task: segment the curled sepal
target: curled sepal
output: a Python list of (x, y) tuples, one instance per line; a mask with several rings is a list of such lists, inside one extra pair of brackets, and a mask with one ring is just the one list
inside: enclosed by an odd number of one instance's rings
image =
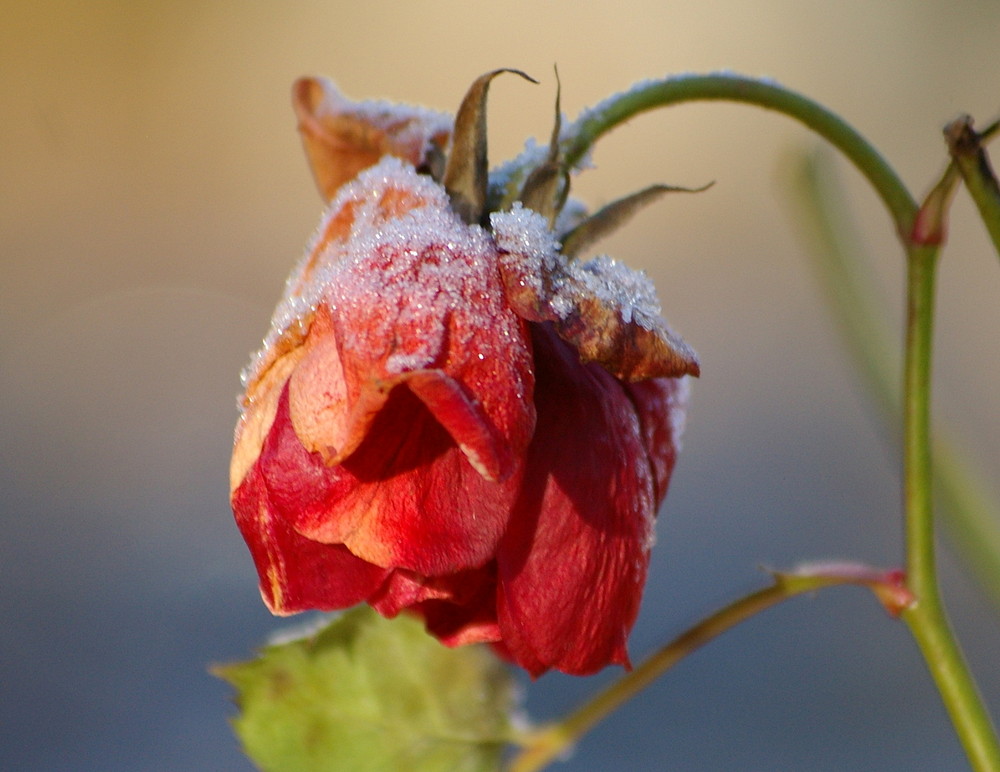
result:
[(563, 254), (567, 257), (575, 257), (598, 241), (609, 235), (623, 225), (642, 208), (656, 200), (667, 192), (701, 192), (712, 186), (713, 182), (699, 188), (694, 189), (660, 184), (651, 186), (610, 203), (586, 219), (560, 238)]
[(583, 263), (569, 260), (558, 251), (558, 245), (542, 216), (516, 204), (512, 211), (491, 214), (494, 237), (500, 250), (500, 271), (508, 304), (522, 318), (534, 322), (552, 322), (559, 336), (574, 347), (582, 362), (595, 362), (617, 378), (630, 381), (659, 377), (697, 376), (700, 372), (697, 354), (664, 322), (654, 286), (645, 275), (604, 256)]
[(489, 86), (493, 78), (504, 72), (514, 73), (533, 83), (537, 82), (525, 73), (514, 69), (498, 69), (480, 76), (472, 85), (463, 99), (456, 116), (452, 143), (443, 177), (443, 184), (450, 197), (452, 208), (465, 223), (479, 223), (485, 210), (488, 181), (486, 102)]
[(408, 616), (390, 621), (363, 607), (345, 613), (320, 627), (268, 645), (254, 660), (214, 667), (212, 672), (235, 687), (239, 713), (231, 723), (246, 752), (262, 770), (405, 770), (415, 772), (446, 770), (485, 772), (498, 769), (512, 730), (508, 721), (516, 702), (513, 680), (498, 660), (482, 647), (445, 648), (423, 630), (421, 622)]
[(888, 613), (895, 617), (916, 603), (916, 598), (906, 585), (906, 574), (900, 569), (879, 569), (863, 564), (848, 562), (817, 562), (803, 564), (787, 572), (771, 571), (775, 583), (792, 594), (832, 585), (853, 584), (869, 588)]
[(556, 68), (557, 90), (555, 104), (555, 116), (547, 159), (530, 173), (525, 181), (518, 199), (526, 208), (533, 210), (546, 217), (552, 228), (568, 197), (570, 183), (568, 169), (561, 160), (559, 142), (562, 122), (561, 107), (561, 85)]
[(310, 166), (324, 201), (330, 201), (340, 187), (386, 155), (396, 156), (439, 179), (443, 170), (443, 153), (451, 132), (451, 117), (419, 107), (396, 105), (374, 101), (352, 102), (344, 97), (328, 79), (305, 77), (296, 81), (292, 90), (292, 101)]
[(535, 168), (527, 178), (519, 200), (524, 207), (540, 213), (552, 227), (566, 200), (569, 189), (569, 175), (563, 165), (554, 161), (546, 162)]

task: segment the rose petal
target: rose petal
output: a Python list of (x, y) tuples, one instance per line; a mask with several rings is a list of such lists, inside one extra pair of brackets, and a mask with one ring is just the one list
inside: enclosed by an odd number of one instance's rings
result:
[(272, 512), (308, 539), (329, 544), (343, 544), (363, 560), (387, 568), (405, 568), (424, 575), (438, 575), (481, 566), (491, 557), (507, 523), (509, 508), (521, 474), (517, 473), (503, 483), (488, 482), (469, 463), (440, 423), (407, 388), (394, 389), (359, 447), (341, 464), (330, 467), (319, 453), (310, 453), (300, 442), (290, 418), (287, 386), (279, 401), (273, 425), (261, 451), (259, 465), (269, 490)]
[(259, 456), (262, 445), (273, 423), (279, 397), (290, 375), (306, 351), (299, 347), (276, 359), (265, 372), (248, 385), (243, 398), (243, 410), (235, 431), (234, 448), (230, 466), (230, 494), (234, 492), (243, 480)]
[(589, 674), (610, 663), (629, 665), (625, 640), (637, 614), (648, 563), (655, 509), (654, 483), (640, 422), (633, 403), (622, 386), (600, 367), (579, 365), (575, 352), (546, 325), (535, 325), (537, 430), (529, 452), (524, 483), (498, 554), (498, 617), (504, 645), (515, 660), (535, 676), (552, 667), (573, 674)]
[(480, 406), (466, 395), (460, 383), (440, 370), (425, 370), (407, 374), (402, 382), (419, 398), (448, 432), (474, 468), (487, 480), (494, 481), (505, 479), (512, 474), (516, 467), (511, 447), (490, 423)]
[(329, 80), (322, 78), (302, 78), (293, 85), (292, 99), (304, 145), (316, 182), (325, 200), (329, 201), (343, 184), (388, 154), (404, 159), (416, 167), (438, 165), (448, 142), (452, 121), (450, 116), (420, 108), (367, 101), (355, 103), (343, 97)]
[[(367, 434), (372, 422), (393, 388), (404, 385), (420, 398), (447, 430), (476, 470), (490, 481), (505, 478), (514, 471), (515, 463), (510, 442), (492, 423), (480, 405), (468, 395), (461, 384), (442, 370), (418, 370), (387, 378), (375, 377), (355, 389), (353, 404), (349, 399), (334, 323), (327, 308), (323, 306), (317, 310), (299, 365), (292, 374), (290, 386), (290, 415), (296, 433), (308, 451), (321, 453), (328, 465), (340, 464), (352, 454)], [(465, 377), (475, 381), (475, 373), (463, 368)], [(370, 369), (376, 369), (378, 364), (368, 363)], [(364, 369), (355, 365), (355, 374)], [(491, 387), (483, 383), (484, 390)]]
[[(491, 479), (503, 479), (514, 471), (513, 459), (523, 453), (533, 430), (531, 354), (525, 322), (506, 305), (500, 284), (495, 247), (480, 228), (466, 226), (450, 211), (445, 190), (397, 163), (382, 163), (344, 190), (330, 210), (351, 209), (350, 224), (338, 226), (338, 235), (331, 237), (327, 226), (291, 286), (299, 304), (317, 308), (305, 344), (308, 351), (291, 379), (292, 422), (308, 450), (323, 452), (329, 464), (341, 463), (355, 450), (393, 388), (405, 383), (420, 396), (480, 472)], [(327, 221), (344, 219), (333, 213)]]
[(344, 546), (322, 544), (308, 539), (295, 532), (283, 518), (275, 517), (266, 484), (258, 466), (254, 466), (232, 496), (232, 505), (237, 524), (249, 547), (259, 575), (261, 596), (272, 613), (285, 615), (311, 609), (331, 610), (349, 607), (366, 599), (382, 584), (388, 571), (355, 557)]
[(496, 616), (496, 565), (491, 563), (488, 567), (460, 572), (442, 577), (422, 577), (409, 571), (395, 570), (369, 602), (381, 614), (391, 618), (406, 608), (420, 615), (425, 619), (428, 630), (447, 645), (454, 646), (477, 642), (498, 641), (500, 636)]
[(573, 345), (583, 362), (596, 362), (617, 378), (629, 380), (699, 374), (699, 364), (695, 352), (670, 329), (662, 318), (654, 287), (644, 275), (606, 257), (600, 257), (585, 263), (570, 261), (561, 254), (545, 219), (540, 214), (516, 206), (511, 211), (494, 213), (491, 218), (496, 241), (501, 251), (500, 267), (508, 302), (516, 312), (529, 321), (551, 321), (560, 337)]
[(681, 447), (681, 438), (684, 430), (690, 382), (687, 378), (656, 378), (622, 384), (633, 404), (640, 422), (641, 433), (654, 481), (654, 495), (655, 507), (659, 507), (666, 495), (669, 480)]
[(459, 606), (449, 602), (429, 601), (420, 604), (415, 610), (424, 617), (427, 630), (447, 646), (457, 646), (475, 643), (497, 642), (502, 639), (496, 613), (496, 586), (484, 587), (481, 596), (471, 601), (466, 606)]

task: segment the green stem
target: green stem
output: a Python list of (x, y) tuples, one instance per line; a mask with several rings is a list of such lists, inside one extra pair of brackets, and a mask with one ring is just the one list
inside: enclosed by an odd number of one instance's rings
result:
[[(878, 412), (896, 451), (901, 447), (902, 403), (888, 323), (872, 290), (874, 282), (867, 260), (860, 260), (863, 250), (842, 187), (838, 185), (826, 153), (809, 153), (794, 167), (790, 204), (797, 208), (796, 224), (805, 224), (827, 298), (850, 350), (879, 408)], [(936, 428), (933, 440), (934, 486), (944, 517), (942, 522), (996, 605), (1000, 610), (1000, 524), (996, 520), (999, 504), (980, 474), (949, 437)], [(943, 192), (944, 203), (940, 213), (943, 222), (950, 193)], [(950, 170), (937, 188), (950, 186)]]
[(736, 600), (686, 631), (564, 719), (534, 732), (522, 740), (523, 752), (512, 761), (509, 772), (536, 772), (561, 755), (595, 725), (662, 675), (681, 660), (711, 640), (751, 617), (789, 598), (831, 586), (849, 584), (868, 586), (892, 613), (897, 613), (911, 601), (909, 593), (897, 584), (896, 574), (880, 572), (857, 566), (834, 566), (829, 570), (823, 567), (816, 571), (806, 569), (798, 573), (776, 574), (772, 585)]
[(904, 487), (905, 533), (908, 577), (918, 602), (903, 615), (920, 646), (973, 767), (979, 772), (1000, 772), (1000, 745), (945, 616), (938, 591), (935, 560), (931, 476), (929, 417), (934, 280), (937, 247), (912, 245), (913, 228), (918, 209), (913, 197), (881, 155), (848, 124), (819, 104), (776, 84), (734, 75), (720, 74), (676, 77), (640, 84), (585, 113), (569, 130), (560, 147), (567, 164), (577, 164), (600, 136), (629, 118), (651, 109), (689, 101), (722, 100), (741, 102), (780, 112), (811, 128), (847, 156), (872, 185), (889, 212), (909, 259), (906, 352), (904, 370)]
[(936, 247), (924, 246), (909, 250), (906, 358), (904, 366), (904, 477), (905, 531), (908, 585), (918, 601), (901, 614), (918, 643), (974, 770), (978, 772), (997, 772), (1000, 768), (1000, 743), (951, 629), (940, 598), (936, 569), (933, 505), (931, 488), (930, 399), (935, 273), (938, 251)]
[(966, 188), (974, 201), (988, 233), (993, 241), (993, 247), (1000, 255), (1000, 186), (981, 141), (988, 134), (992, 134), (997, 128), (995, 124), (981, 134), (977, 134), (972, 127), (972, 118), (965, 117), (949, 124), (945, 131), (951, 156), (954, 159)]
[(774, 83), (731, 74), (677, 76), (639, 84), (628, 91), (612, 97), (583, 114), (567, 132), (562, 148), (565, 160), (570, 165), (578, 164), (598, 138), (625, 121), (645, 111), (683, 102), (721, 100), (746, 103), (779, 112), (802, 123), (826, 139), (846, 156), (870, 182), (891, 214), (901, 238), (908, 240), (917, 206), (913, 198), (892, 168), (870, 144), (847, 123), (817, 102)]
[(996, 250), (1000, 255), (1000, 186), (990, 164), (989, 158), (981, 142), (988, 135), (996, 131), (996, 123), (981, 134), (977, 134), (973, 128), (971, 118), (965, 117), (955, 121), (944, 130), (951, 154), (992, 240)]

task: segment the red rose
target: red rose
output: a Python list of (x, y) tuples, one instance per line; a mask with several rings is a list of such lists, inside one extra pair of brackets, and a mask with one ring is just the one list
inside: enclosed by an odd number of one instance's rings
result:
[[(683, 417), (687, 373), (698, 373), (695, 355), (665, 327), (649, 280), (605, 258), (579, 264), (563, 255), (547, 218), (517, 203), (503, 211), (487, 212), (483, 107), (491, 74), (478, 80), (455, 120), (451, 159), (442, 162), (451, 127), (442, 116), (419, 110), (345, 101), (326, 83), (307, 79), (296, 85), (296, 107), (316, 178), (330, 204), (310, 247), (292, 274), (261, 351), (244, 373), (245, 389), (231, 468), (231, 499), (236, 521), (254, 556), (264, 600), (274, 613), (338, 609), (366, 601), (387, 617), (407, 609), (424, 617), (428, 630), (448, 645), (487, 641), (535, 676), (551, 668), (579, 675), (612, 663), (628, 664), (625, 640), (637, 614), (653, 537), (653, 522), (673, 468)], [(536, 203), (538, 195), (527, 189), (522, 201)]]

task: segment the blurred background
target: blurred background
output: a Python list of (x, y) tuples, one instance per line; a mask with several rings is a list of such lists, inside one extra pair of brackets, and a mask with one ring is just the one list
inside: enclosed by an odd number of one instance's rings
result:
[[(640, 79), (680, 72), (726, 69), (774, 78), (836, 110), (881, 149), (918, 196), (944, 168), (943, 124), (966, 111), (985, 124), (1000, 108), (996, 47), (1000, 5), (991, 1), (893, 3), (706, 0), (427, 2), (40, 2), (5, 3), (0, 36), (0, 690), (0, 768), (23, 770), (250, 770), (227, 726), (230, 690), (207, 673), (208, 664), (246, 657), (284, 622), (270, 617), (259, 599), (253, 566), (228, 510), (227, 475), (239, 371), (263, 335), (284, 280), (321, 214), (289, 105), (289, 85), (301, 74), (328, 74), (352, 98), (389, 98), (452, 111), (475, 76), (501, 66), (522, 68), (543, 84), (500, 78), (490, 94), (491, 161), (515, 156), (528, 136), (549, 137), (557, 62), (567, 116)], [(721, 604), (765, 582), (760, 566), (789, 567), (803, 560), (846, 557), (891, 567), (901, 562), (898, 471), (828, 314), (792, 217), (788, 159), (819, 142), (789, 120), (744, 106), (699, 103), (642, 116), (603, 139), (574, 192), (594, 207), (651, 183), (714, 187), (699, 196), (668, 196), (599, 248), (652, 275), (669, 320), (700, 352), (704, 374), (694, 391), (685, 446), (660, 523), (650, 582), (630, 648), (637, 659)], [(962, 770), (967, 764), (912, 641), (862, 590), (841, 588), (791, 602), (740, 627), (687, 660), (584, 740), (559, 770)], [(1000, 460), (1000, 266), (966, 197), (959, 194), (941, 273), (935, 404), (989, 477)], [(946, 545), (942, 577), (954, 621), (994, 715), (1000, 714), (1000, 616)], [(876, 263), (887, 318), (899, 328), (903, 265), (887, 216), (855, 172), (841, 164), (841, 177)], [(526, 690), (527, 708), (536, 720), (561, 714), (617, 674), (611, 671), (587, 680), (549, 674)]]

